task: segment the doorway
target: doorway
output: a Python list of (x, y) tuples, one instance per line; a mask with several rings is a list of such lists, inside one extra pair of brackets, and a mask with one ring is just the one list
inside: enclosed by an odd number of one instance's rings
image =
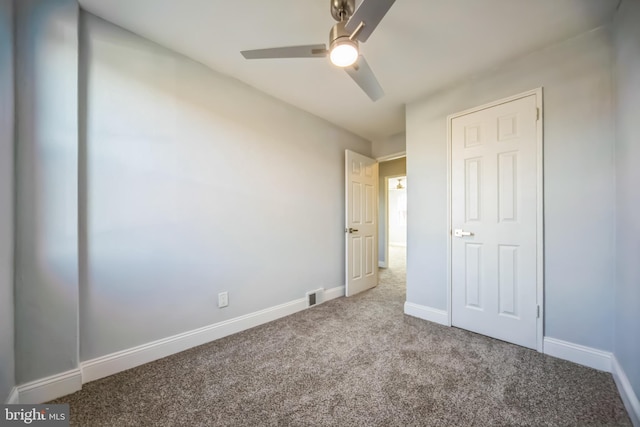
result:
[(386, 269), (391, 269), (403, 275), (406, 269), (407, 227), (407, 189), (406, 156), (397, 158), (379, 163), (380, 188), (379, 199), (379, 267)]
[(387, 260), (388, 268), (395, 269), (406, 268), (407, 216), (407, 180), (406, 176), (386, 177), (387, 187), (387, 234), (386, 238), (387, 244)]

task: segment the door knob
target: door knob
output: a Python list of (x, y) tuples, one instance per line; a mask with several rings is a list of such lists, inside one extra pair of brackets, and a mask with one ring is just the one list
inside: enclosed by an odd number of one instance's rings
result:
[(468, 231), (465, 231), (461, 229), (455, 229), (454, 232), (454, 236), (457, 237), (473, 236), (473, 233)]
[(357, 232), (360, 230), (352, 228), (347, 228), (349, 229), (345, 229), (345, 231), (351, 234), (352, 233)]

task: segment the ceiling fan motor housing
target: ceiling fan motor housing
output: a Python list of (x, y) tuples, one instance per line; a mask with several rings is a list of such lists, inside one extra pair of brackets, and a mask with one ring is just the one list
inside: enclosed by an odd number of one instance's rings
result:
[[(330, 31), (330, 46), (329, 51), (331, 60), (335, 65), (342, 66), (351, 65), (357, 58), (359, 50), (358, 41), (350, 38), (351, 34), (346, 31), (345, 27), (347, 20), (336, 23)], [(353, 61), (348, 61), (345, 65), (335, 61), (333, 56), (335, 48), (342, 45), (350, 45), (352, 48), (351, 52), (354, 52), (355, 57), (352, 57)]]
[(330, 0), (331, 6), (331, 13), (334, 19), (339, 22), (348, 20), (355, 11), (355, 0)]
[[(345, 30), (346, 21), (342, 21), (337, 23), (331, 28), (329, 40), (330, 40), (330, 49), (338, 42), (342, 42), (346, 40), (350, 39), (351, 34)], [(357, 40), (352, 40), (353, 43), (357, 46)]]

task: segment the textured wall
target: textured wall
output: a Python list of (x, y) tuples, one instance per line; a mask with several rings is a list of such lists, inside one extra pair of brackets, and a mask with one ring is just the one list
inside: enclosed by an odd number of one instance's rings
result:
[(611, 73), (611, 38), (608, 29), (599, 29), (537, 52), (428, 98), (407, 106), (407, 158), (409, 210), (407, 296), (409, 302), (443, 310), (447, 308), (447, 150), (447, 115), (539, 87), (544, 87), (544, 211), (545, 235), (545, 336), (612, 351), (614, 295), (614, 206), (615, 202), (614, 171), (614, 119)]
[(614, 354), (628, 377), (636, 396), (640, 396), (640, 265), (638, 261), (640, 254), (640, 171), (638, 167), (640, 160), (640, 140), (637, 128), (640, 117), (640, 25), (640, 0), (625, 0), (617, 14), (615, 24), (617, 104), (616, 182), (617, 186), (616, 245), (616, 296), (615, 337)]
[[(86, 247), (82, 250), (81, 357), (86, 360), (304, 297), (307, 290), (344, 286), (344, 149), (349, 149), (371, 156), (371, 143), (249, 87), (91, 15), (83, 14), (81, 81), (86, 79), (86, 130), (81, 139), (83, 181), (81, 199)], [(217, 294), (229, 291), (229, 307), (217, 309)]]
[(13, 137), (14, 95), (13, 72), (13, 23), (12, 0), (0, 0), (0, 403), (4, 403), (15, 383), (14, 372), (14, 312), (13, 263), (14, 259), (13, 218), (14, 199), (13, 188), (13, 172), (14, 144)]

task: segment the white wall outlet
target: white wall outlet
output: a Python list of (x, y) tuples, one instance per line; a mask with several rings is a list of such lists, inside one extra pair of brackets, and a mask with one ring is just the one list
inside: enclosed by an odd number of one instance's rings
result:
[(228, 292), (226, 291), (218, 294), (218, 307), (221, 308), (228, 306)]

